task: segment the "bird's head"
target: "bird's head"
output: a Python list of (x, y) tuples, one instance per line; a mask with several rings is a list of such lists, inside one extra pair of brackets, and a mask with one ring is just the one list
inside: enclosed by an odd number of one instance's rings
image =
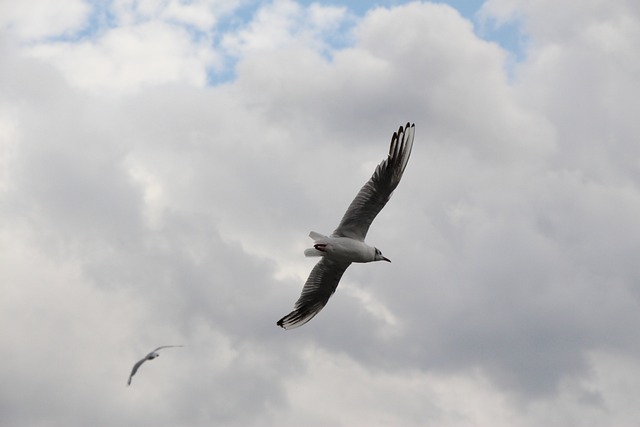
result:
[(391, 262), (389, 259), (382, 255), (381, 251), (377, 248), (373, 248), (375, 249), (374, 260), (375, 261), (384, 261)]

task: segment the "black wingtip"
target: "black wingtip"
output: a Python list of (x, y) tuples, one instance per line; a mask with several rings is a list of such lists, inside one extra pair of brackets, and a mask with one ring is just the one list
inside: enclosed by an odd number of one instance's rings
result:
[(410, 128), (415, 128), (415, 123), (408, 122), (403, 126), (399, 126), (398, 131), (394, 132), (392, 139), (393, 140), (401, 141), (403, 139), (403, 135), (408, 132)]
[(294, 314), (296, 314), (295, 310), (279, 320), (276, 324), (283, 329), (286, 330), (290, 329), (290, 326), (295, 323), (292, 319), (293, 319)]
[(294, 318), (295, 311), (285, 316), (277, 322), (277, 326), (278, 326), (285, 330), (291, 329), (298, 326), (297, 324), (296, 326), (296, 321)]
[(398, 133), (398, 134), (402, 134), (408, 132), (410, 128), (414, 128), (415, 127), (415, 123), (407, 122), (405, 126), (400, 126)]
[(294, 329), (299, 327), (305, 324), (311, 320), (320, 310), (315, 311), (311, 310), (304, 310), (296, 309), (278, 321), (276, 324), (286, 330)]

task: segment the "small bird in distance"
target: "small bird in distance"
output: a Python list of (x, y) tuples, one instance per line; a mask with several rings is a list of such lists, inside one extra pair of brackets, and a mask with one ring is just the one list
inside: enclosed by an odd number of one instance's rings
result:
[(336, 289), (343, 274), (352, 262), (365, 263), (376, 261), (390, 261), (376, 248), (365, 243), (364, 239), (373, 220), (386, 204), (399, 183), (411, 154), (415, 128), (414, 124), (408, 123), (393, 134), (388, 155), (377, 167), (368, 182), (363, 186), (349, 206), (338, 226), (329, 237), (313, 231), (309, 235), (314, 241), (313, 248), (306, 249), (304, 253), (308, 257), (318, 256), (322, 258), (312, 270), (295, 305), (293, 311), (278, 321), (277, 325), (285, 329), (296, 328), (306, 323), (322, 310)]
[(144, 362), (148, 360), (152, 360), (159, 357), (158, 351), (165, 348), (178, 347), (183, 347), (183, 345), (164, 345), (166, 346), (161, 346), (155, 349), (149, 353), (142, 359), (137, 362), (133, 367), (129, 377), (127, 385), (131, 385), (132, 378), (136, 373), (140, 367)]

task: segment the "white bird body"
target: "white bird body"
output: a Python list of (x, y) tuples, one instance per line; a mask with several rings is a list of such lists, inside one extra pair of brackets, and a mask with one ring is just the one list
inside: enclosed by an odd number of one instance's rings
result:
[(384, 260), (390, 262), (378, 249), (367, 244), (364, 241), (370, 225), (380, 211), (386, 204), (399, 183), (405, 169), (412, 150), (414, 135), (414, 125), (408, 123), (393, 134), (388, 155), (377, 167), (369, 181), (363, 186), (349, 206), (338, 226), (329, 237), (313, 231), (309, 235), (314, 241), (313, 247), (304, 251), (306, 257), (322, 257), (312, 270), (294, 307), (293, 311), (279, 320), (276, 324), (285, 329), (296, 328), (311, 320), (326, 304), (336, 289), (342, 276), (351, 263), (365, 263)]
[(376, 254), (376, 248), (368, 245), (364, 242), (353, 238), (336, 236), (325, 236), (315, 232), (311, 232), (309, 236), (313, 239), (315, 243), (313, 248), (305, 249), (305, 256), (309, 257), (316, 256), (324, 256), (337, 261), (363, 263), (377, 261)]

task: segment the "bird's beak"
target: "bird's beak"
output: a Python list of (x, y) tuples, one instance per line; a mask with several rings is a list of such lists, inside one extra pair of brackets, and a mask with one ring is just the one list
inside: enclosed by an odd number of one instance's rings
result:
[(384, 260), (388, 262), (391, 262), (391, 260), (385, 257), (383, 257), (383, 261)]

